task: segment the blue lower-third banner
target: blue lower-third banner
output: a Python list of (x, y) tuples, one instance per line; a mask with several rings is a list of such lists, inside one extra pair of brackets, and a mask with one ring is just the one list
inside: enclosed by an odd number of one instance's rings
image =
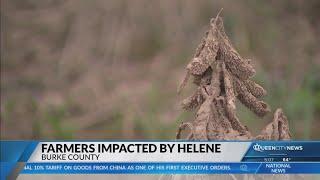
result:
[(320, 141), (0, 141), (1, 175), (1, 180), (10, 176), (22, 173), (27, 174), (119, 174), (245, 174), (311, 174), (320, 173)]

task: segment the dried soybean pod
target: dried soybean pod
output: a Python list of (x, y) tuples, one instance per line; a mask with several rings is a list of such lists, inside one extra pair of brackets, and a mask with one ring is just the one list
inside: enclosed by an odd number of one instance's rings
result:
[(228, 51), (225, 56), (226, 56), (225, 60), (227, 67), (231, 72), (233, 74), (242, 80), (246, 80), (255, 75), (255, 71), (252, 65), (248, 63), (244, 60), (234, 51)]
[(239, 93), (238, 98), (242, 104), (243, 104), (251, 110), (257, 115), (261, 117), (265, 116), (270, 110), (268, 106), (265, 102), (257, 100), (256, 98), (249, 93), (247, 94), (240, 94)]
[(257, 98), (259, 98), (265, 96), (267, 93), (265, 89), (263, 87), (251, 80), (245, 80), (247, 81), (243, 81), (243, 83), (252, 95), (256, 97)]
[[(186, 85), (188, 80), (189, 80), (191, 74), (195, 75), (200, 74), (197, 76), (201, 76), (202, 75), (201, 73), (197, 73), (197, 71), (203, 71), (204, 68), (201, 69), (202, 66), (199, 64), (197, 65), (198, 61), (197, 63), (198, 60), (195, 60), (195, 62), (193, 61), (190, 62), (187, 67), (187, 70), (186, 74), (183, 80), (180, 84), (177, 91), (178, 93), (178, 94), (183, 90)], [(208, 30), (205, 34), (205, 36), (202, 40), (199, 46), (197, 47), (196, 52), (194, 58), (200, 57), (199, 56), (200, 54), (205, 45), (208, 33)], [(196, 68), (192, 68), (192, 66), (199, 67), (199, 70), (196, 70)], [(195, 71), (194, 73), (190, 72), (191, 69)], [(188, 68), (188, 66), (189, 66), (191, 67)]]
[(242, 58), (232, 45), (224, 30), (223, 24), (222, 20), (218, 20), (217, 26), (218, 28), (218, 33), (219, 37), (221, 54), (223, 54), (224, 58), (226, 64), (228, 69), (235, 75), (242, 80), (245, 80), (251, 77), (255, 74), (255, 71), (252, 65), (247, 61)]
[(200, 57), (202, 57), (205, 62), (210, 65), (215, 61), (217, 54), (219, 46), (219, 44), (217, 34), (217, 30), (214, 26), (209, 32), (208, 34), (206, 43), (201, 53), (200, 52)]
[(265, 116), (270, 110), (267, 104), (262, 101), (260, 101), (250, 93), (246, 87), (242, 84), (241, 84), (240, 80), (235, 77), (233, 77), (234, 81), (234, 85), (238, 95), (237, 96), (237, 97), (240, 101), (243, 104), (247, 107), (257, 115), (261, 117)]
[(199, 87), (194, 94), (187, 98), (183, 100), (182, 105), (183, 109), (190, 111), (195, 109), (204, 102), (204, 97), (202, 95), (200, 87)]
[(191, 62), (187, 65), (187, 68), (190, 73), (194, 75), (200, 75), (205, 72), (210, 65), (215, 61), (219, 47), (219, 44), (217, 36), (217, 29), (215, 21), (214, 23), (211, 23), (211, 28), (210, 30), (206, 32), (206, 37), (204, 41), (203, 39), (201, 43), (198, 47), (195, 55)]
[(199, 75), (203, 74), (210, 65), (211, 64), (209, 64), (205, 61), (204, 60), (202, 57), (194, 57), (191, 62), (187, 65), (187, 68), (188, 72), (189, 72), (194, 75)]
[(187, 66), (187, 69), (191, 74), (196, 75), (200, 75), (204, 73), (210, 65), (214, 62), (218, 52), (219, 44), (215, 33), (214, 30), (210, 30), (208, 33), (206, 41), (203, 47), (202, 45), (201, 48), (202, 48), (199, 54), (197, 53), (195, 57), (192, 60)]

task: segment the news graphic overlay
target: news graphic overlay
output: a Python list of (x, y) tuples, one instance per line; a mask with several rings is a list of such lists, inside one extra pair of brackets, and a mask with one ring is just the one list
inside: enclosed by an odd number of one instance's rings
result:
[[(48, 142), (26, 141), (1, 141), (1, 173), (1, 178), (5, 178), (13, 171), (24, 174), (299, 174), (316, 174), (320, 173), (320, 141), (256, 141), (250, 142), (240, 141), (236, 142), (224, 141), (211, 142), (201, 141), (193, 142), (195, 141), (91, 141), (87, 142), (81, 141)], [(17, 164), (23, 163), (23, 166), (17, 170)]]

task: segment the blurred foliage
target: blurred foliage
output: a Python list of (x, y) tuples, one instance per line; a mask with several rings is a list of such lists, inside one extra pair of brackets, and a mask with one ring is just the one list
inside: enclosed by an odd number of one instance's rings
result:
[[(40, 0), (1, 0), (1, 139), (100, 139), (104, 138), (115, 139), (173, 139), (177, 128), (180, 122), (192, 119), (193, 113), (182, 111), (179, 104), (180, 100), (191, 92), (193, 87), (189, 86), (183, 94), (178, 96), (176, 92), (177, 85), (184, 74), (184, 67), (192, 56), (207, 28), (210, 18), (215, 16), (220, 8), (224, 8), (222, 15), (224, 19), (226, 30), (241, 55), (252, 59), (257, 71), (256, 80), (267, 89), (268, 95), (265, 99), (271, 106), (273, 111), (281, 106), (287, 115), (295, 139), (320, 139), (320, 53), (319, 49), (320, 17), (320, 3), (316, 0), (303, 1), (299, 0), (267, 1), (246, 0), (236, 1), (218, 0), (214, 1), (166, 0), (161, 1), (137, 0)], [(272, 119), (272, 112), (261, 121), (239, 103), (238, 113), (241, 119), (253, 132), (257, 132)]]

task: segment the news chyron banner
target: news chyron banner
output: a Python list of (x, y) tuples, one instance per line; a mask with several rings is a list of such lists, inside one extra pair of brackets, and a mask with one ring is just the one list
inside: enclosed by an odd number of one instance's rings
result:
[(206, 142), (208, 141), (87, 141), (64, 141), (60, 142), (28, 141), (1, 141), (1, 180), (15, 173), (18, 174), (320, 174), (320, 141), (240, 141), (236, 142), (226, 141)]

